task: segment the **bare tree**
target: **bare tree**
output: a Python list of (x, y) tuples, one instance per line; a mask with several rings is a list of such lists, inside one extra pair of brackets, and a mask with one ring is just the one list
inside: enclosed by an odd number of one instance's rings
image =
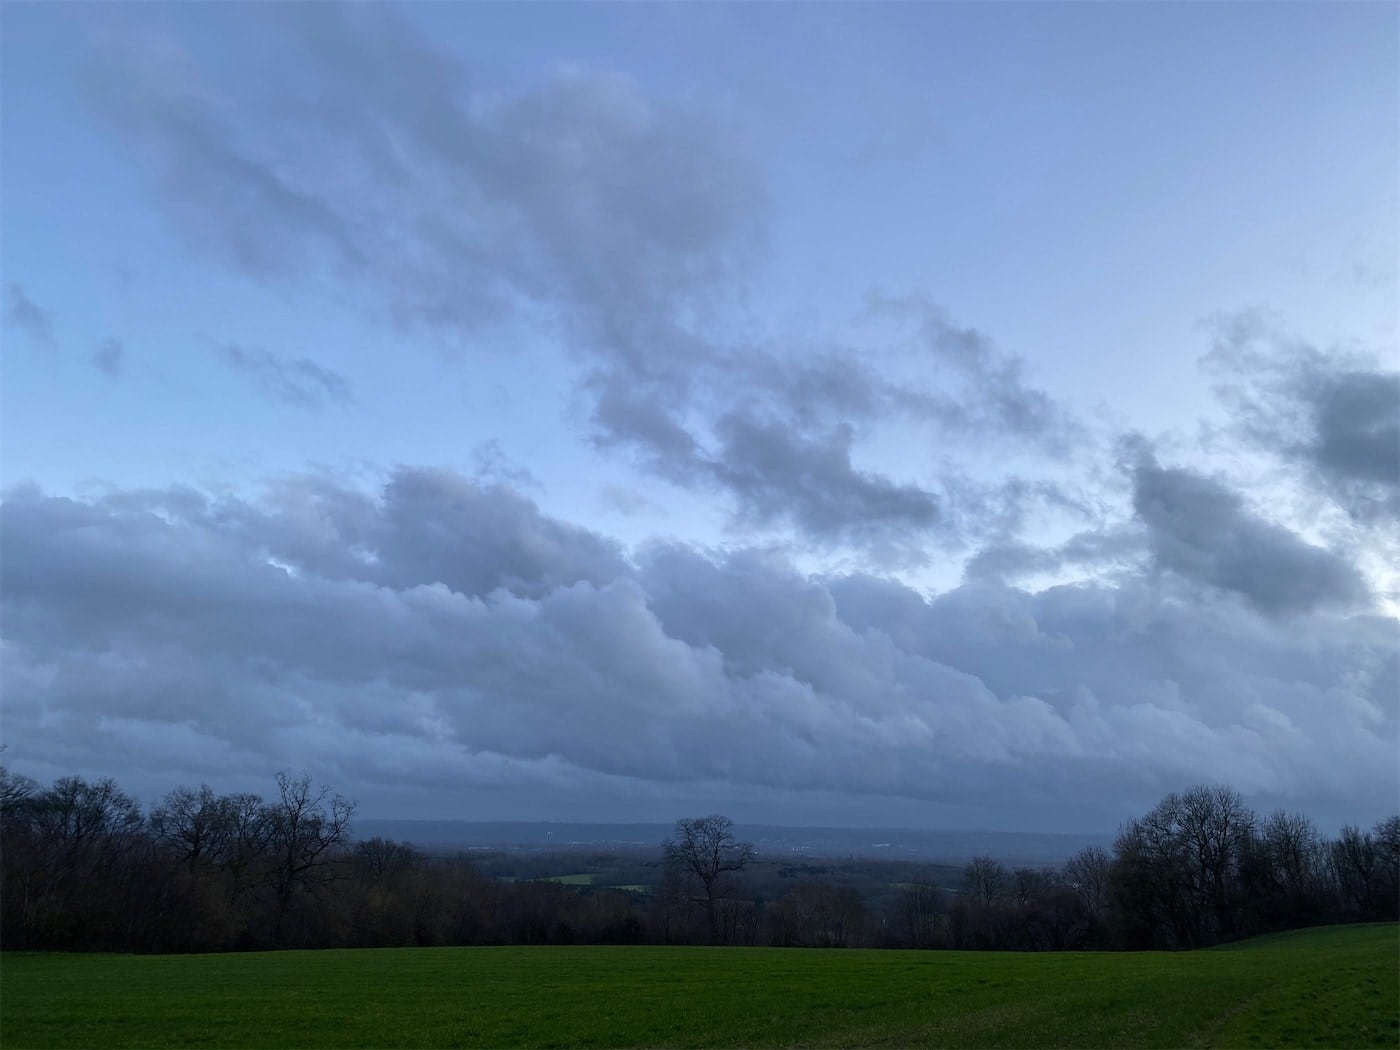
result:
[(1051, 895), (1063, 888), (1059, 871), (1049, 867), (1035, 868), (1021, 866), (1014, 869), (1011, 876), (1011, 896), (1016, 905), (1023, 908)]
[(375, 884), (387, 884), (397, 877), (421, 864), (424, 855), (409, 841), (397, 842), (378, 836), (357, 843), (354, 852), (356, 867), (365, 881)]
[(1379, 917), (1389, 919), (1400, 917), (1400, 815), (1393, 815), (1378, 823), (1373, 830), (1372, 836), (1375, 843), (1377, 862), (1375, 878), (1376, 884), (1376, 898)]
[[(33, 779), (23, 775), (10, 773), (5, 766), (0, 765), (0, 820), (3, 820), (6, 814), (23, 808), (39, 791), (39, 786)], [(0, 744), (0, 752), (5, 749)]]
[(858, 893), (849, 886), (836, 886), (817, 880), (798, 882), (778, 901), (771, 911), (781, 928), (780, 944), (819, 947), (847, 947), (853, 939), (858, 939), (862, 931), (865, 913)]
[(44, 838), (53, 848), (52, 860), (75, 871), (90, 867), (106, 867), (111, 865), (119, 850), (143, 829), (144, 821), (139, 804), (121, 790), (110, 777), (90, 783), (79, 777), (62, 777), (37, 797), (39, 822)]
[(328, 875), (328, 865), (337, 858), (338, 849), (345, 841), (355, 803), (337, 794), (332, 797), (329, 787), (313, 787), (308, 775), (295, 778), (285, 771), (277, 773), (279, 797), (263, 811), (268, 832), (267, 845), (270, 862), (267, 876), (277, 901), (275, 939), (280, 941), (289, 904), (296, 891), (312, 887)]
[(1107, 851), (1098, 846), (1090, 846), (1080, 851), (1065, 864), (1064, 877), (1066, 882), (1084, 904), (1093, 919), (1098, 920), (1102, 917), (1109, 888), (1111, 858)]
[(900, 914), (914, 948), (930, 948), (935, 946), (938, 932), (939, 918), (945, 910), (943, 895), (930, 876), (920, 876), (906, 885), (900, 896)]
[(197, 791), (182, 785), (169, 793), (150, 811), (149, 823), (157, 843), (181, 862), (193, 868), (202, 862), (217, 859), (224, 851), (228, 827), (224, 812), (224, 801), (206, 784)]
[(1330, 844), (1329, 857), (1335, 880), (1340, 891), (1344, 907), (1349, 910), (1364, 915), (1369, 911), (1375, 895), (1374, 890), (1380, 857), (1374, 836), (1353, 825), (1347, 825), (1342, 828), (1339, 838)]
[(1152, 943), (1164, 940), (1170, 946), (1198, 946), (1240, 932), (1244, 918), (1243, 866), (1254, 848), (1257, 818), (1233, 789), (1223, 786), (1198, 786), (1182, 794), (1171, 793), (1141, 819), (1128, 822), (1115, 842), (1114, 888), (1121, 919), (1133, 930), (1129, 939)]
[(1277, 883), (1289, 890), (1311, 889), (1319, 882), (1325, 862), (1325, 848), (1321, 834), (1305, 815), (1278, 810), (1269, 817), (1260, 830), (1260, 842), (1269, 864), (1271, 874)]
[(675, 836), (664, 841), (663, 848), (667, 862), (694, 876), (703, 886), (711, 943), (719, 940), (719, 929), (716, 901), (719, 880), (724, 873), (741, 871), (757, 852), (751, 843), (738, 841), (733, 834), (733, 821), (721, 815), (715, 814), (705, 817), (680, 819), (676, 824)]
[(1001, 900), (1005, 894), (1008, 882), (1008, 871), (1001, 862), (988, 855), (980, 855), (973, 858), (964, 870), (964, 891), (972, 899), (985, 907)]
[[(22, 804), (12, 803), (24, 823), (6, 830), (5, 850), (23, 859), (28, 869), (19, 876), (18, 887), (24, 898), (19, 939), (63, 947), (119, 943), (132, 916), (126, 906), (132, 898), (133, 876), (145, 845), (144, 818), (138, 803), (108, 778), (92, 782), (71, 775), (59, 779), (49, 788), (26, 797)], [(5, 932), (10, 939), (15, 932), (12, 927)], [(11, 831), (23, 831), (12, 839)]]
[(1238, 887), (1241, 863), (1254, 834), (1258, 818), (1245, 804), (1237, 792), (1225, 785), (1206, 786), (1202, 784), (1181, 795), (1180, 831), (1189, 857), (1198, 908), (1209, 917), (1215, 937), (1236, 932), (1239, 922), (1239, 898)]
[(271, 811), (259, 795), (244, 792), (224, 796), (221, 801), (222, 815), (228, 828), (221, 840), (225, 848), (221, 860), (231, 879), (231, 885), (235, 895), (242, 894), (260, 881), (260, 872), (266, 863), (274, 827), (269, 815)]

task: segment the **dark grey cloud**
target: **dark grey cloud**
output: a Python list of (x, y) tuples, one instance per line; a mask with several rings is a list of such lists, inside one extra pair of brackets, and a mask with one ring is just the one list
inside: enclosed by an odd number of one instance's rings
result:
[[(481, 327), (523, 318), (554, 334), (575, 355), (594, 441), (674, 484), (719, 493), (738, 520), (796, 529), (807, 541), (921, 556), (943, 503), (931, 473), (891, 477), (861, 464), (856, 449), (885, 420), (912, 421), (936, 433), (1062, 454), (1077, 430), (1065, 411), (1024, 376), (1020, 361), (918, 297), (872, 297), (871, 325), (902, 329), (891, 340), (914, 345), (899, 379), (868, 360), (877, 348), (781, 338), (759, 346), (744, 333), (744, 281), (766, 238), (770, 205), (754, 151), (738, 131), (694, 106), (658, 97), (627, 77), (596, 70), (562, 69), (531, 85), (496, 91), (438, 48), (391, 7), (307, 6), (227, 9), (216, 16), (259, 49), (261, 76), (248, 79), (196, 54), (199, 33), (182, 42), (178, 18), (147, 36), (125, 24), (103, 38), (87, 70), (93, 111), (155, 183), (158, 203), (174, 226), (203, 253), (282, 289), (331, 287), (379, 317), (438, 337), (464, 354), (479, 353)], [(244, 349), (234, 362), (284, 400), (327, 400), (330, 376)]]
[(1400, 372), (1381, 367), (1374, 358), (1353, 352), (1326, 353), (1281, 333), (1277, 326), (1258, 314), (1244, 313), (1216, 321), (1214, 346), (1204, 361), (1216, 374), (1220, 393), (1238, 417), (1238, 430), (1251, 442), (1297, 466), (1314, 487), (1330, 496), (1355, 520), (1362, 523), (1388, 522), (1400, 517)]
[(807, 363), (789, 363), (772, 354), (750, 351), (739, 360), (718, 351), (690, 359), (696, 366), (685, 384), (649, 384), (616, 368), (598, 379), (593, 421), (598, 445), (628, 451), (642, 468), (683, 486), (719, 491), (731, 499), (736, 521), (743, 525), (788, 526), (817, 543), (851, 546), (881, 560), (923, 561), (935, 527), (941, 524), (938, 496), (930, 489), (857, 466), (852, 456), (860, 424), (873, 424), (885, 408), (893, 409), (894, 387), (857, 363), (826, 356)]
[(124, 773), (145, 770), (158, 780), (265, 771), (295, 760), (370, 800), (405, 783), (456, 793), (464, 784), (507, 785), (519, 795), (625, 782), (640, 794), (722, 784), (749, 797), (845, 794), (892, 797), (1066, 811), (1139, 807), (1182, 783), (1224, 779), (1244, 790), (1354, 819), (1392, 795), (1397, 776), (1395, 621), (1382, 617), (1297, 614), (1286, 621), (1161, 585), (1152, 572), (1034, 593), (990, 582), (970, 584), (931, 598), (894, 581), (865, 574), (811, 578), (774, 553), (651, 547), (630, 560), (604, 538), (551, 518), (518, 492), (435, 471), (401, 470), (369, 493), (323, 478), (287, 479), (256, 500), (214, 499), (192, 490), (116, 491), (81, 501), (12, 489), (0, 504), (0, 594), (4, 615), (6, 737), (15, 761)]
[(744, 513), (763, 523), (790, 519), (806, 534), (840, 541), (881, 555), (887, 548), (899, 560), (921, 560), (917, 546), (928, 541), (940, 520), (939, 501), (930, 493), (914, 485), (898, 484), (875, 473), (854, 468), (851, 457), (853, 432), (849, 426), (837, 425), (825, 433), (800, 432), (773, 421), (735, 411), (717, 421), (720, 451), (710, 468), (724, 487), (735, 494)]
[(304, 408), (318, 408), (334, 405), (343, 406), (352, 404), (354, 400), (348, 381), (339, 373), (306, 358), (285, 358), (256, 347), (245, 347), (232, 343), (222, 343), (215, 348), (216, 355), (222, 363), (245, 378), (268, 396), (283, 403)]
[(92, 360), (94, 367), (111, 379), (118, 379), (122, 375), (125, 365), (125, 348), (122, 342), (115, 338), (109, 337), (101, 342), (94, 352)]
[[(934, 449), (947, 440), (1063, 458), (1086, 440), (1086, 429), (1064, 406), (1026, 380), (1021, 360), (998, 349), (983, 333), (956, 325), (937, 305), (923, 297), (871, 295), (868, 316), (891, 331), (865, 347), (691, 346), (682, 357), (688, 368), (683, 377), (643, 375), (614, 366), (598, 378), (594, 422), (600, 444), (633, 450), (642, 466), (681, 484), (719, 489), (732, 497), (741, 522), (794, 525), (808, 539), (856, 547), (884, 562), (925, 560), (932, 546), (965, 543), (997, 526), (990, 514), (1007, 524), (1009, 503), (1029, 504), (1026, 492), (993, 508), (985, 494), (953, 477), (934, 477)], [(893, 419), (914, 427), (928, 444), (918, 457), (929, 467), (923, 479), (901, 481), (856, 464), (853, 454), (861, 434)], [(1067, 506), (1075, 500), (1049, 483), (1039, 483), (1038, 497)], [(870, 361), (876, 350), (898, 359), (887, 374)]]
[(1328, 374), (1305, 397), (1314, 426), (1313, 441), (1306, 449), (1315, 464), (1328, 476), (1343, 484), (1387, 486), (1391, 491), (1388, 509), (1395, 510), (1394, 491), (1400, 484), (1400, 372), (1352, 371)]
[(5, 298), (5, 321), (20, 331), (35, 345), (44, 349), (52, 349), (56, 347), (51, 314), (32, 301), (20, 285), (11, 282), (6, 285)]
[(248, 551), (260, 551), (294, 573), (340, 581), (355, 581), (399, 590), (438, 585), (461, 595), (484, 597), (498, 590), (529, 598), (580, 582), (603, 583), (621, 574), (624, 563), (615, 545), (593, 533), (548, 518), (514, 487), (494, 481), (470, 481), (453, 472), (401, 467), (389, 476), (376, 499), (318, 478), (295, 478), (274, 486), (260, 506), (243, 503), (196, 505), (177, 511), (194, 523), (238, 536)]
[(705, 456), (700, 440), (688, 427), (684, 418), (685, 405), (669, 395), (667, 391), (647, 388), (622, 372), (615, 370), (608, 375), (595, 377), (596, 399), (592, 414), (596, 444), (604, 448), (622, 448), (633, 452), (642, 466), (679, 484), (694, 484), (700, 477)]
[(548, 518), (515, 490), (500, 484), (484, 487), (447, 472), (402, 469), (395, 474), (385, 489), (372, 535), (374, 556), (380, 565), (373, 578), (397, 587), (441, 583), (463, 594), (486, 595), (500, 588), (522, 596), (535, 596), (583, 582), (601, 584), (619, 576), (624, 563), (615, 545), (595, 534)]
[(1266, 614), (1294, 614), (1322, 607), (1349, 607), (1367, 603), (1370, 589), (1354, 565), (1337, 554), (1304, 541), (1294, 533), (1249, 511), (1241, 495), (1220, 481), (1185, 468), (1161, 468), (1151, 456), (1144, 456), (1133, 470), (1133, 506), (1147, 533), (1153, 564), (1182, 578), (1239, 595)]
[[(652, 381), (616, 368), (599, 377), (593, 419), (600, 445), (632, 450), (641, 466), (683, 485), (715, 488), (732, 497), (740, 522), (793, 525), (807, 538), (855, 547), (884, 561), (925, 561), (931, 546), (964, 543), (990, 531), (1006, 528), (1033, 503), (1055, 504), (1082, 516), (1088, 512), (1081, 499), (1049, 482), (1007, 481), (994, 494), (957, 476), (934, 477), (934, 450), (944, 442), (976, 440), (980, 446), (1062, 457), (1085, 440), (1085, 430), (1069, 411), (1025, 380), (1019, 360), (998, 350), (982, 334), (955, 326), (938, 307), (919, 297), (875, 298), (871, 311), (898, 333), (888, 338), (920, 375), (913, 379), (882, 374), (857, 347), (829, 348), (794, 354), (784, 348), (748, 346), (739, 351), (710, 347), (686, 357), (691, 367), (683, 380)], [(861, 434), (894, 420), (913, 425), (927, 443), (918, 458), (928, 463), (927, 475), (918, 481), (898, 480), (856, 463), (854, 454)]]

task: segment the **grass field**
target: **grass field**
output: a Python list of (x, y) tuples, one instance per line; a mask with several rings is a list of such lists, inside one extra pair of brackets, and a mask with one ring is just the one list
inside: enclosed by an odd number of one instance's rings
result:
[(1304, 931), (1201, 952), (1037, 955), (935, 952), (593, 947), (395, 949), (159, 957), (9, 953), (0, 958), (0, 1043), (9, 1050), (26, 1047), (801, 1046), (1110, 1047), (1395, 1047), (1400, 1044), (1400, 926), (1385, 924)]

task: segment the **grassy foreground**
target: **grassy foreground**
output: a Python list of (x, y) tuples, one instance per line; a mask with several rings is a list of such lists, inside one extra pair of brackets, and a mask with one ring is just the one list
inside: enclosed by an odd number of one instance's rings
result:
[(59, 954), (7, 954), (0, 958), (0, 1046), (27, 1047), (865, 1046), (1043, 1047), (1400, 1046), (1400, 926), (1385, 924), (1304, 931), (1201, 952), (1037, 955), (937, 952), (591, 947), (393, 949), (156, 957)]

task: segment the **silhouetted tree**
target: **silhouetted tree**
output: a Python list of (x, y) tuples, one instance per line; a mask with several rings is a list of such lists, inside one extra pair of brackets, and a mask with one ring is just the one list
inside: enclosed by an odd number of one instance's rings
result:
[(216, 795), (208, 785), (202, 785), (198, 791), (182, 786), (168, 793), (150, 812), (149, 823), (157, 844), (180, 862), (192, 868), (223, 859), (229, 848), (229, 838), (232, 831), (228, 817), (228, 800)]
[(1233, 790), (1223, 786), (1199, 786), (1179, 795), (1172, 792), (1146, 815), (1125, 825), (1116, 842), (1112, 881), (1113, 896), (1120, 923), (1130, 945), (1180, 947), (1200, 945), (1240, 932), (1243, 913), (1243, 868), (1253, 848), (1256, 816)]
[(939, 930), (939, 920), (945, 909), (944, 894), (930, 879), (915, 879), (905, 886), (900, 896), (900, 916), (912, 946), (916, 948), (931, 948), (936, 946)]
[(663, 841), (663, 849), (667, 862), (699, 881), (704, 891), (707, 917), (711, 943), (718, 943), (720, 929), (716, 903), (720, 877), (726, 873), (741, 871), (756, 854), (752, 843), (738, 841), (733, 834), (733, 823), (727, 816), (716, 815), (678, 820), (674, 837)]
[(1060, 886), (1060, 877), (1057, 871), (1045, 868), (1039, 869), (1023, 866), (1014, 869), (1011, 874), (1010, 885), (1010, 895), (1016, 905), (1023, 908), (1045, 898)]
[(1331, 890), (1327, 868), (1325, 843), (1314, 825), (1304, 816), (1279, 810), (1259, 826), (1241, 869), (1241, 880), (1248, 913), (1246, 928), (1250, 931), (1288, 928), (1323, 921), (1335, 907), (1335, 895)]
[(1341, 902), (1349, 913), (1364, 919), (1393, 919), (1400, 913), (1400, 816), (1393, 816), (1378, 823), (1371, 832), (1364, 832), (1356, 826), (1348, 825), (1343, 828), (1338, 839), (1330, 844), (1328, 858)]
[(1108, 894), (1110, 868), (1112, 859), (1106, 850), (1098, 846), (1091, 846), (1083, 849), (1065, 864), (1063, 875), (1064, 881), (1082, 901), (1091, 918), (1096, 922), (1102, 919)]
[(24, 796), (18, 816), (24, 827), (25, 844), (20, 887), (26, 898), (22, 908), (22, 939), (35, 945), (75, 948), (117, 946), (129, 921), (132, 891), (139, 886), (132, 869), (143, 848), (144, 819), (139, 803), (121, 791), (110, 777), (91, 783), (80, 777), (62, 777), (49, 788)]
[(978, 855), (964, 868), (963, 891), (970, 899), (984, 906), (989, 906), (1003, 899), (1008, 887), (1009, 874), (1003, 863), (988, 855)]
[(1170, 796), (1121, 830), (1111, 859), (1102, 849), (1083, 850), (1060, 870), (1007, 867), (988, 855), (974, 858), (950, 907), (928, 877), (904, 863), (896, 871), (876, 864), (778, 865), (756, 877), (747, 897), (726, 887), (725, 876), (744, 869), (755, 853), (723, 816), (681, 820), (660, 864), (644, 858), (613, 876), (628, 885), (656, 880), (651, 894), (546, 881), (559, 858), (514, 856), (500, 879), (463, 857), (425, 857), (409, 844), (374, 837), (351, 848), (345, 834), (354, 804), (305, 778), (279, 773), (276, 799), (180, 787), (159, 800), (148, 815), (112, 782), (63, 777), (47, 788), (0, 768), (0, 931), (5, 949), (157, 951), (213, 951), (287, 944), (314, 947), (363, 945), (695, 941), (832, 946), (868, 944), (985, 949), (1059, 950), (1095, 946), (1182, 947), (1315, 922), (1396, 918), (1400, 908), (1400, 817), (1391, 816), (1367, 831), (1351, 825), (1329, 843), (1304, 816), (1279, 812), (1261, 822), (1229, 788), (1199, 788)]
[(1392, 920), (1400, 918), (1400, 815), (1394, 815), (1379, 822), (1372, 831), (1376, 845), (1378, 870), (1376, 878), (1376, 896), (1378, 907), (1377, 917)]
[(398, 876), (418, 866), (422, 859), (422, 854), (410, 842), (396, 842), (377, 836), (357, 843), (353, 853), (356, 869), (362, 878), (376, 884), (389, 883)]
[(309, 776), (294, 777), (284, 771), (277, 774), (278, 798), (265, 808), (263, 818), (267, 823), (268, 883), (273, 891), (276, 903), (274, 942), (281, 943), (289, 905), (297, 891), (312, 888), (330, 876), (330, 865), (337, 857), (337, 848), (343, 845), (355, 804), (339, 794), (332, 795), (329, 786), (313, 787)]
[(856, 891), (850, 887), (834, 886), (819, 880), (797, 882), (773, 907), (773, 943), (787, 946), (830, 947), (846, 947), (859, 936), (864, 917), (864, 909)]
[(1182, 796), (1180, 830), (1185, 840), (1198, 923), (1204, 925), (1211, 939), (1238, 934), (1241, 897), (1239, 892), (1241, 867), (1257, 823), (1256, 815), (1246, 806), (1238, 793), (1224, 785), (1194, 787)]

